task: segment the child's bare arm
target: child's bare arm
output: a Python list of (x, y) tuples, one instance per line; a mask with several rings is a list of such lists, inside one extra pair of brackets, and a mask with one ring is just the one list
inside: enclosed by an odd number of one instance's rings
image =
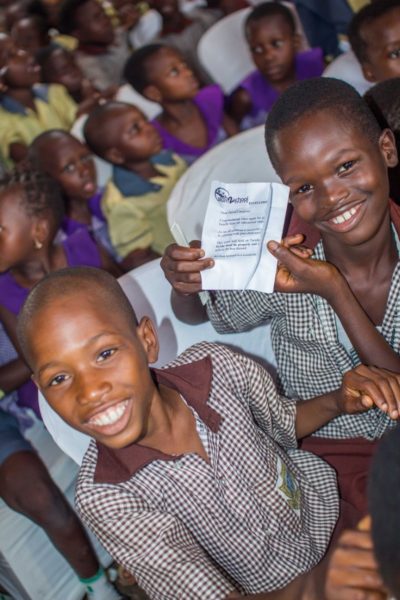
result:
[(160, 257), (161, 256), (149, 247), (147, 248), (142, 248), (131, 251), (128, 255), (126, 255), (121, 263), (121, 267), (122, 267), (124, 271), (128, 271), (140, 266), (145, 263)]
[(121, 268), (101, 245), (98, 245), (97, 244), (101, 259), (101, 267), (112, 275), (117, 278), (123, 274), (123, 270)]
[(291, 293), (313, 293), (325, 298), (330, 304), (338, 316), (345, 330), (361, 360), (365, 364), (389, 369), (396, 372), (400, 372), (400, 357), (391, 347), (376, 328), (354, 295), (347, 282), (335, 266), (325, 261), (312, 260), (305, 257), (301, 258), (290, 249), (276, 242), (269, 242), (268, 249), (280, 261), (275, 282), (276, 291)]
[[(5, 392), (10, 392), (18, 388), (27, 381), (30, 379), (31, 371), (22, 358), (17, 358), (0, 367), (0, 389)], [(19, 354), (21, 355), (16, 334), (16, 316), (2, 306), (0, 306), (0, 319), (6, 332), (13, 344)]]
[(237, 123), (229, 116), (225, 113), (224, 112), (222, 124), (223, 128), (228, 136), (229, 137), (231, 137), (235, 135), (239, 132), (239, 128)]
[(252, 107), (252, 103), (251, 98), (248, 92), (242, 88), (239, 88), (233, 95), (231, 99), (229, 111), (231, 116), (239, 125), (244, 117), (251, 111)]

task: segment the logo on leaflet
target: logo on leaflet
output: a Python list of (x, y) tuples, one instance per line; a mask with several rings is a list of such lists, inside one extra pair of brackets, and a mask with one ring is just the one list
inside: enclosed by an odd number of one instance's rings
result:
[(215, 198), (218, 202), (223, 203), (247, 203), (248, 201), (248, 196), (242, 197), (232, 197), (226, 188), (222, 187), (217, 187), (214, 192)]

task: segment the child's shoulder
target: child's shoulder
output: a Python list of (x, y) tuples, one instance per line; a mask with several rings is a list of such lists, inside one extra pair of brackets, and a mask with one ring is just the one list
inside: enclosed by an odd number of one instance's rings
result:
[(232, 372), (245, 368), (245, 364), (250, 360), (240, 353), (232, 350), (223, 344), (210, 342), (200, 342), (191, 346), (183, 352), (175, 359), (163, 368), (171, 369), (195, 363), (208, 362), (212, 369), (212, 375), (224, 378), (226, 377), (230, 379)]
[(325, 67), (324, 56), (321, 48), (317, 47), (298, 53), (296, 56), (296, 74), (298, 80), (321, 76)]

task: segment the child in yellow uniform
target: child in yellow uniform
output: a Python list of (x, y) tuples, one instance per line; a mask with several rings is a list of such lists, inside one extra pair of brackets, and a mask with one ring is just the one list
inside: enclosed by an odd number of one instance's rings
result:
[(84, 132), (87, 143), (93, 152), (113, 164), (112, 176), (106, 187), (102, 202), (102, 208), (107, 220), (112, 244), (123, 259), (123, 267), (127, 269), (135, 267), (161, 255), (172, 240), (166, 216), (166, 203), (174, 186), (186, 168), (186, 163), (176, 155), (168, 151), (162, 151), (162, 141), (157, 131), (135, 106), (117, 102), (111, 102), (95, 109), (86, 122)]
[(17, 48), (8, 36), (0, 35), (0, 87), (1, 91), (0, 100), (0, 150), (7, 162), (18, 162), (25, 157), (28, 146), (36, 136), (46, 130), (56, 128), (69, 130), (76, 117), (77, 105), (63, 86), (55, 85), (37, 85), (40, 80), (40, 67), (26, 51)]

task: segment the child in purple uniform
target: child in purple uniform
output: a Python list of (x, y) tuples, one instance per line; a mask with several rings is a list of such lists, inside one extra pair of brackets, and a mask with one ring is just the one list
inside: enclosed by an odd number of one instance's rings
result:
[(238, 130), (236, 124), (224, 113), (224, 96), (220, 87), (216, 85), (208, 86), (199, 90), (199, 82), (178, 52), (171, 47), (156, 44), (141, 48), (132, 55), (125, 66), (125, 78), (136, 90), (150, 100), (161, 104), (163, 111), (153, 122), (162, 139), (164, 148), (169, 149), (178, 154), (189, 164), (227, 137), (234, 135)]
[[(61, 244), (57, 244), (54, 240), (64, 213), (63, 201), (56, 184), (48, 176), (31, 170), (23, 172), (14, 172), (4, 175), (0, 183), (0, 319), (7, 334), (11, 341), (15, 341), (15, 326), (16, 318), (25, 300), (34, 284), (49, 272), (69, 266), (88, 266), (104, 268), (113, 274), (119, 274), (116, 266), (106, 252), (99, 248), (85, 229), (81, 229), (68, 238)], [(13, 364), (9, 372), (0, 374), (0, 389), (18, 389), (18, 405), (31, 408), (40, 416), (36, 389), (30, 378), (30, 371), (22, 360), (9, 357)], [(6, 382), (2, 381), (3, 376), (7, 378)]]
[(264, 123), (267, 114), (281, 93), (297, 81), (320, 76), (325, 68), (321, 49), (317, 48), (303, 52), (297, 52), (299, 40), (295, 30), (295, 22), (291, 11), (285, 6), (277, 2), (267, 2), (256, 7), (247, 17), (245, 25), (245, 33), (251, 54), (257, 69), (245, 78), (233, 93), (230, 99), (230, 113), (242, 129), (247, 129)]
[(117, 259), (117, 255), (112, 245), (108, 232), (106, 220), (101, 207), (101, 202), (103, 195), (103, 189), (98, 189), (95, 165), (91, 153), (87, 147), (70, 134), (61, 130), (50, 130), (37, 137), (32, 143), (29, 149), (29, 157), (32, 164), (52, 177), (60, 186), (66, 205), (66, 213), (61, 224), (61, 230), (65, 236), (69, 236), (79, 229), (85, 228), (104, 249), (112, 256)]

